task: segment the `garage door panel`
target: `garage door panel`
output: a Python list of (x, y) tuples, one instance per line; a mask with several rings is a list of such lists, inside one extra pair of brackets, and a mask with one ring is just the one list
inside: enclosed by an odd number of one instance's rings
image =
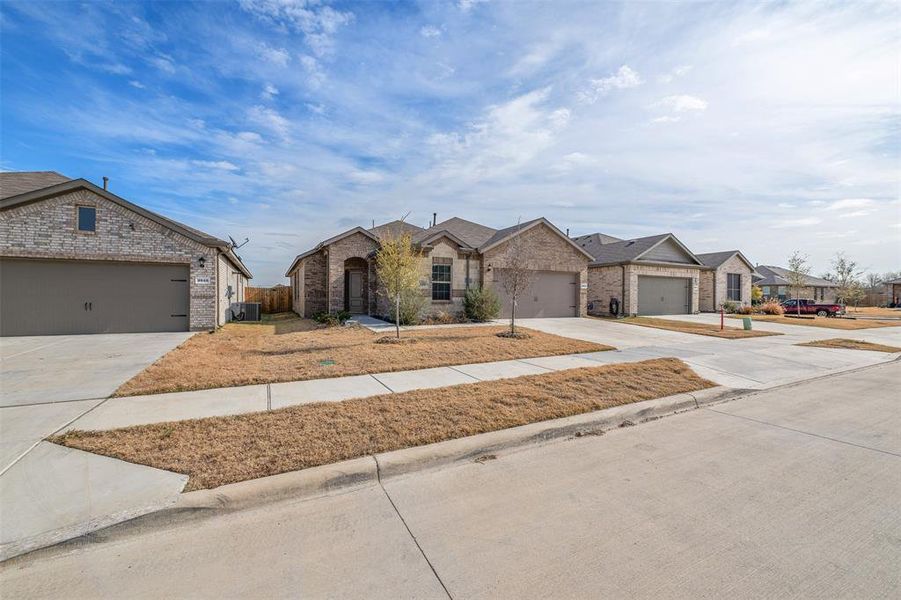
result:
[(638, 276), (638, 315), (649, 315), (686, 314), (691, 313), (691, 278), (683, 278), (646, 276)]
[(188, 330), (188, 267), (184, 265), (159, 265), (78, 261), (11, 260), (0, 260), (0, 335), (35, 335), (177, 331)]
[[(516, 316), (524, 318), (553, 317), (567, 317), (578, 316), (578, 274), (572, 272), (534, 271), (532, 286), (520, 297), (517, 307)], [(505, 269), (496, 269), (495, 286), (501, 302), (501, 317), (506, 318), (510, 316), (512, 305), (512, 300), (504, 289), (503, 282), (505, 274)]]

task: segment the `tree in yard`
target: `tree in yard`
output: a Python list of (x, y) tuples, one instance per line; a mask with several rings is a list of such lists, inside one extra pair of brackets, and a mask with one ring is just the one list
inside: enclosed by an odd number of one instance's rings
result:
[(751, 298), (752, 304), (756, 304), (760, 303), (763, 298), (763, 292), (761, 287), (755, 284), (751, 288)]
[(504, 289), (511, 300), (510, 335), (516, 336), (515, 322), (516, 310), (519, 299), (525, 295), (534, 283), (535, 271), (526, 267), (526, 260), (524, 242), (518, 230), (517, 232), (509, 241), (505, 252), (506, 262), (501, 274), (501, 281)]
[[(789, 284), (792, 298), (799, 301), (799, 296), (802, 288), (806, 287), (807, 277), (809, 275), (811, 268), (807, 262), (807, 256), (802, 254), (796, 249), (788, 260), (788, 273), (786, 278)], [(800, 315), (800, 303), (796, 304), (797, 314)]]
[(863, 292), (859, 279), (862, 271), (858, 270), (858, 266), (856, 262), (850, 259), (842, 252), (838, 252), (832, 260), (831, 280), (837, 285), (836, 292), (839, 302), (846, 305), (853, 302), (855, 298), (858, 303)]
[(395, 310), (396, 337), (400, 339), (401, 298), (406, 294), (418, 293), (420, 253), (413, 247), (410, 235), (403, 235), (384, 238), (376, 255), (376, 271), (378, 279), (384, 287), (388, 297), (394, 300)]

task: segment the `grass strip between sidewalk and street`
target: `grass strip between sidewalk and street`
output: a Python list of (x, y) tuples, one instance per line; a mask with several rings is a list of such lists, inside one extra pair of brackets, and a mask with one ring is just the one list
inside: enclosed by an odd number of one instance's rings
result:
[(615, 321), (618, 322), (652, 328), (727, 339), (736, 339), (762, 337), (782, 334), (778, 333), (756, 330), (747, 331), (741, 328), (727, 326), (721, 331), (719, 325), (693, 322), (636, 316), (638, 317), (628, 317)]
[(840, 349), (867, 350), (888, 353), (897, 353), (901, 352), (901, 347), (896, 347), (859, 340), (840, 338), (832, 338), (834, 339), (819, 340), (796, 344), (799, 346)]
[(613, 347), (521, 328), (528, 336), (527, 340), (497, 337), (506, 327), (489, 326), (441, 328), (402, 332), (402, 337), (413, 342), (402, 344), (378, 344), (375, 340), (395, 333), (377, 333), (362, 327), (321, 327), (311, 320), (294, 317), (261, 324), (228, 324), (216, 332), (196, 334), (118, 388), (116, 397), (328, 378), (537, 357), (613, 350)]
[(664, 358), (631, 363), (574, 369), (536, 375), (348, 400), (295, 406), (267, 412), (154, 424), (97, 432), (72, 431), (49, 440), (62, 445), (191, 476), (185, 491), (209, 488), (345, 460), (579, 414), (630, 403), (713, 387), (714, 383), (700, 377), (679, 359)]
[(901, 326), (901, 321), (881, 320), (865, 319), (867, 320), (848, 319), (837, 317), (823, 317), (804, 315), (800, 318), (794, 318), (790, 315), (781, 316), (775, 315), (758, 315), (730, 315), (731, 318), (741, 318), (745, 316), (749, 316), (755, 321), (767, 322), (783, 324), (844, 330), (853, 330)]

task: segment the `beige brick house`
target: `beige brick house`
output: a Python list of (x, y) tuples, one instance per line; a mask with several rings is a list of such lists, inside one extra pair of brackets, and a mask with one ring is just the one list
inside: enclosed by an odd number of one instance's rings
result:
[(534, 282), (529, 292), (517, 305), (517, 314), (524, 317), (547, 316), (576, 316), (585, 314), (587, 309), (587, 267), (592, 257), (546, 219), (541, 218), (503, 229), (497, 229), (455, 217), (425, 228), (398, 221), (367, 229), (356, 227), (325, 240), (295, 258), (285, 274), (291, 280), (293, 308), (299, 314), (308, 318), (320, 312), (348, 311), (354, 314), (386, 316), (389, 312), (386, 298), (377, 281), (374, 258), (383, 237), (408, 234), (421, 254), (420, 292), (428, 299), (427, 312), (461, 313), (466, 289), (476, 286), (495, 289), (502, 300), (502, 315), (509, 314), (511, 303), (504, 290), (503, 277), (512, 260), (510, 244), (514, 237), (520, 236), (521, 264), (534, 271)]
[(145, 209), (83, 179), (72, 180), (54, 172), (0, 173), (0, 335), (38, 335), (201, 330), (213, 328), (226, 322), (231, 303), (241, 301), (247, 280), (252, 277), (229, 243)]
[(837, 301), (836, 290), (838, 286), (834, 283), (825, 279), (807, 275), (804, 276), (805, 286), (795, 291), (793, 297), (790, 281), (790, 270), (781, 267), (761, 265), (756, 268), (757, 275), (754, 283), (760, 287), (765, 299), (772, 299), (780, 301), (796, 298), (803, 299), (808, 299), (823, 303), (833, 303)]
[[(588, 272), (589, 313), (599, 315), (646, 315), (689, 314), (712, 310), (728, 295), (741, 296), (743, 303), (750, 303), (752, 265), (737, 251), (712, 255), (695, 255), (671, 233), (626, 240), (599, 233), (594, 233), (573, 238), (575, 242), (593, 256)], [(709, 257), (710, 264), (705, 263), (704, 257)]]

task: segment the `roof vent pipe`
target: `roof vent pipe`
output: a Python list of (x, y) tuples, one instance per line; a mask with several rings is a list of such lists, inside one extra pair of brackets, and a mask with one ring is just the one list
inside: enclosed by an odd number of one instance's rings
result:
[(105, 176), (102, 177), (103, 183), (103, 188), (104, 190), (108, 190), (109, 177)]
[(433, 219), (432, 226), (435, 226), (437, 222), (437, 214), (435, 211), (433, 214)]
[(566, 237), (570, 237), (570, 230), (568, 227), (566, 230)]

